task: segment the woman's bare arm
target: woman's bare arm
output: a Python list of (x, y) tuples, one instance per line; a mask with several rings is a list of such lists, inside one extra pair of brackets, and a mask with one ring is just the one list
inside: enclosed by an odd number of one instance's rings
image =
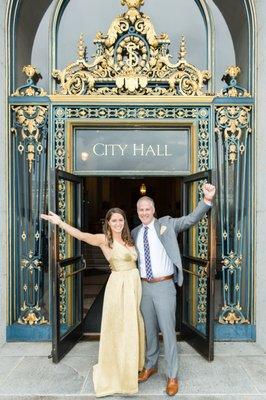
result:
[(72, 236), (77, 239), (85, 242), (91, 245), (95, 246), (99, 246), (99, 247), (105, 244), (105, 236), (102, 234), (92, 234), (85, 232), (83, 232), (61, 220), (61, 218), (56, 214), (50, 211), (49, 210), (49, 214), (41, 214), (41, 218), (59, 226), (59, 227)]

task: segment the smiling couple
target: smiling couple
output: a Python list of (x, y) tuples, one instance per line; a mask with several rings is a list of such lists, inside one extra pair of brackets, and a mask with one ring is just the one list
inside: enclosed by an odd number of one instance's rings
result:
[(212, 202), (215, 194), (215, 187), (208, 183), (203, 186), (204, 199), (198, 205), (191, 214), (177, 218), (166, 216), (158, 219), (154, 218), (155, 210), (154, 200), (146, 196), (140, 198), (137, 203), (137, 211), (141, 224), (130, 232), (124, 211), (118, 208), (113, 208), (108, 211), (105, 218), (103, 234), (92, 234), (80, 231), (65, 222), (57, 215), (51, 212), (47, 215), (41, 214), (42, 218), (58, 225), (70, 235), (91, 245), (100, 247), (109, 264), (112, 271), (106, 286), (103, 309), (98, 364), (93, 367), (93, 379), (96, 396), (105, 396), (117, 393), (131, 395), (138, 392), (138, 382), (145, 382), (153, 375), (157, 373), (159, 354), (159, 331), (163, 336), (167, 380), (166, 387), (166, 392), (170, 397), (178, 393), (178, 355), (175, 326), (176, 306), (176, 290), (175, 283), (181, 286), (183, 282), (183, 276), (180, 252), (177, 240), (178, 234), (196, 224), (212, 206)]

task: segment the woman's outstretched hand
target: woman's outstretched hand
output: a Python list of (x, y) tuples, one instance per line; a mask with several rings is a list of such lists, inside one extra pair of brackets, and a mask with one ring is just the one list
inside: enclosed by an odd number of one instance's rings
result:
[(59, 225), (62, 221), (60, 217), (56, 214), (50, 211), (49, 210), (49, 214), (41, 214), (41, 218), (50, 222), (54, 224)]

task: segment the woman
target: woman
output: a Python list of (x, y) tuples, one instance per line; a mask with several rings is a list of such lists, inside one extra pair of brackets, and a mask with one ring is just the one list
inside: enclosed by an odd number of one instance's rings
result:
[(104, 225), (104, 234), (92, 234), (83, 232), (62, 221), (59, 216), (51, 212), (47, 215), (41, 214), (42, 218), (58, 226), (74, 237), (94, 246), (99, 246), (110, 265), (112, 271), (106, 286), (103, 308), (98, 363), (93, 369), (93, 379), (96, 396), (105, 396), (117, 393), (130, 395), (138, 392), (138, 371), (142, 370), (144, 363), (144, 325), (139, 309), (141, 297), (141, 286), (139, 274), (136, 265), (137, 255), (124, 212), (118, 208), (111, 208), (106, 215)]

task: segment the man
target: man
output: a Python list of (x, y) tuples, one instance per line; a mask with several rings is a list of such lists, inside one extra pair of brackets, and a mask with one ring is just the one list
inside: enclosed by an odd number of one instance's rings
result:
[(159, 331), (163, 336), (167, 373), (168, 377), (166, 391), (168, 395), (173, 396), (178, 392), (178, 359), (175, 326), (176, 304), (176, 291), (174, 282), (181, 286), (183, 282), (183, 276), (180, 252), (177, 240), (178, 234), (196, 224), (212, 206), (212, 201), (215, 194), (215, 186), (206, 183), (203, 187), (204, 198), (191, 214), (178, 218), (167, 216), (158, 219), (154, 218), (155, 208), (153, 200), (145, 195), (137, 201), (137, 212), (142, 224), (131, 231), (139, 254), (139, 268), (142, 281), (142, 292), (141, 309), (144, 319), (146, 334), (146, 352), (145, 367), (139, 375), (139, 382), (144, 382), (157, 371), (159, 352)]

